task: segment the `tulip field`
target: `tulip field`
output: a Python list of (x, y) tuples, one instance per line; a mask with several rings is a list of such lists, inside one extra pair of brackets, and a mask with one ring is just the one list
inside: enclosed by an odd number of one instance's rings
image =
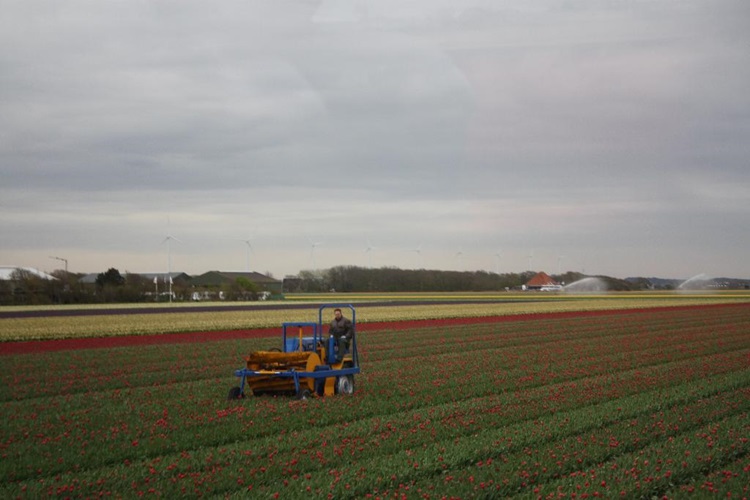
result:
[(361, 369), (353, 395), (301, 400), (268, 396), (229, 401), (225, 398), (246, 353), (281, 345), (278, 335), (183, 343), (139, 344), (115, 347), (4, 354), (0, 376), (0, 498), (191, 497), (230, 498), (675, 498), (749, 498), (750, 490), (750, 303), (577, 312), (566, 315), (538, 314), (506, 320), (447, 321), (443, 319), (369, 325), (358, 334)]
[[(433, 295), (423, 294), (307, 295), (302, 299), (281, 302), (255, 303), (241, 310), (232, 310), (237, 303), (211, 303), (211, 311), (200, 310), (201, 304), (176, 303), (167, 307), (157, 304), (90, 305), (83, 308), (66, 306), (0, 307), (0, 350), (3, 342), (143, 335), (160, 335), (166, 333), (236, 331), (246, 329), (275, 328), (283, 322), (316, 320), (318, 316), (310, 316), (320, 302), (359, 303), (367, 306), (357, 309), (359, 323), (398, 321), (406, 319), (438, 319), (470, 317), (508, 316), (556, 312), (584, 311), (600, 311), (652, 307), (674, 307), (695, 305), (750, 302), (750, 294), (744, 291), (734, 292), (699, 294), (658, 293), (632, 294), (495, 294)], [(170, 311), (160, 314), (148, 313), (151, 306)], [(403, 304), (395, 307), (387, 302), (399, 299)], [(290, 308), (291, 301), (298, 305), (303, 302), (307, 307)], [(14, 312), (31, 313), (20, 317), (14, 316)]]

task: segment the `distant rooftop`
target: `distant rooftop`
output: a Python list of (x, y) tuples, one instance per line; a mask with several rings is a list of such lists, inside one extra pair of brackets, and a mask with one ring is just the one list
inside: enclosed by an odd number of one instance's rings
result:
[[(128, 274), (132, 274), (140, 276), (152, 282), (155, 277), (160, 282), (167, 282), (169, 277), (171, 277), (173, 281), (178, 279), (185, 280), (190, 279), (190, 276), (183, 272), (159, 273), (130, 273), (126, 272), (121, 275), (126, 277)], [(100, 273), (88, 273), (79, 279), (79, 282), (85, 284), (92, 284), (96, 283), (96, 280)]]
[(35, 268), (18, 266), (0, 266), (0, 280), (10, 280), (13, 273), (18, 270), (27, 272), (35, 276), (45, 279), (51, 279), (53, 280), (58, 279), (53, 276), (43, 272)]
[(558, 283), (548, 275), (544, 272), (539, 272), (525, 284), (529, 287), (536, 287), (551, 286), (558, 285)]

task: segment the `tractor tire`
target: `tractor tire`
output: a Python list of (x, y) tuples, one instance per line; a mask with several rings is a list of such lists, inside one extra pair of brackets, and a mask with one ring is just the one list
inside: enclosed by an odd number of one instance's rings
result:
[(241, 399), (243, 397), (240, 386), (236, 386), (231, 388), (226, 399), (231, 400)]
[(301, 400), (306, 400), (312, 396), (311, 392), (307, 389), (303, 389), (297, 396), (296, 399)]
[(347, 375), (343, 376), (337, 377), (335, 385), (335, 390), (336, 394), (349, 395), (353, 394), (354, 390), (354, 377), (351, 375)]

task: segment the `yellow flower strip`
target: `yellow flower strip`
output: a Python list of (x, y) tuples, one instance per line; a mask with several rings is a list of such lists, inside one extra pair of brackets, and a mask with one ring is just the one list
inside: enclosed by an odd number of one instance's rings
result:
[[(318, 318), (317, 305), (311, 304), (310, 309), (269, 310), (263, 307), (253, 310), (239, 311), (190, 312), (188, 307), (172, 313), (94, 315), (89, 316), (13, 318), (0, 319), (0, 341), (48, 340), (53, 339), (118, 336), (210, 331), (237, 330), (278, 327), (284, 322), (316, 322)], [(574, 311), (587, 311), (728, 303), (750, 303), (750, 295), (735, 297), (714, 295), (674, 296), (582, 296), (565, 300), (545, 297), (541, 301), (534, 297), (532, 301), (470, 304), (439, 304), (395, 306), (381, 305), (362, 306), (357, 309), (357, 322), (364, 323), (432, 319), (528, 314)]]

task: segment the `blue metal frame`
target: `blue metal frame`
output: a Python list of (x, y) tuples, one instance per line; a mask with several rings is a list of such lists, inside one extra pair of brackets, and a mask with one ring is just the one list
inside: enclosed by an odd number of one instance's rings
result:
[[(325, 379), (327, 378), (358, 374), (361, 371), (359, 367), (353, 367), (349, 368), (344, 368), (337, 370), (323, 370), (314, 372), (298, 371), (293, 370), (276, 372), (271, 376), (282, 378), (292, 378), (294, 381), (296, 394), (300, 394), (300, 378)], [(256, 372), (252, 370), (244, 369), (235, 371), (235, 376), (242, 378), (240, 386), (240, 392), (244, 395), (244, 386), (247, 377), (260, 376), (269, 376), (269, 374)]]
[(293, 352), (287, 349), (287, 329), (290, 327), (303, 328), (308, 327), (312, 327), (313, 333), (313, 346), (317, 345), (317, 341), (322, 340), (322, 333), (317, 323), (309, 322), (289, 322), (287, 323), (282, 323), (282, 332), (283, 336), (282, 343), (283, 352)]
[[(348, 308), (352, 315), (351, 321), (354, 332), (352, 336), (351, 350), (353, 366), (348, 368), (323, 370), (312, 372), (294, 370), (274, 372), (271, 376), (282, 378), (290, 378), (294, 379), (295, 393), (300, 395), (300, 378), (323, 379), (351, 375), (360, 373), (359, 361), (356, 340), (356, 312), (352, 304), (326, 304), (319, 307), (318, 323), (307, 322), (287, 323), (282, 323), (282, 344), (283, 352), (287, 352), (287, 327), (313, 327), (313, 349), (318, 342), (323, 340), (323, 309)], [(244, 388), (247, 377), (269, 376), (269, 373), (261, 373), (246, 368), (234, 371), (235, 376), (241, 377), (240, 394), (244, 396)], [(334, 340), (331, 335), (326, 353), (333, 353), (330, 347)], [(328, 363), (329, 360), (322, 360)]]

